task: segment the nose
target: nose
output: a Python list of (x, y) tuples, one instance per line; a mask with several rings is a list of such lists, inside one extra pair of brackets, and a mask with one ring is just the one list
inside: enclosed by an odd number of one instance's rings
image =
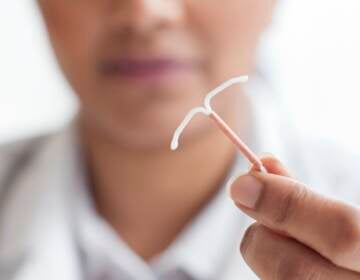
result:
[(135, 32), (141, 33), (145, 33), (155, 29), (159, 29), (173, 25), (175, 25), (182, 21), (183, 13), (182, 0), (114, 0), (112, 3), (110, 12), (113, 23), (123, 28), (130, 29)]

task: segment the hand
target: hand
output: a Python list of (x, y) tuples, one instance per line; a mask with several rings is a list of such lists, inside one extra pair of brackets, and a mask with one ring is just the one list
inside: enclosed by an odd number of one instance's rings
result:
[(336, 200), (327, 198), (310, 190), (301, 183), (291, 178), (290, 174), (278, 160), (271, 156), (267, 156), (261, 159), (269, 173), (260, 173), (253, 168), (246, 174), (239, 177), (232, 183), (230, 190), (231, 197), (242, 211), (257, 221), (247, 229), (240, 246), (240, 250), (246, 262), (259, 277), (264, 280), (292, 280), (297, 279), (308, 280), (312, 279), (321, 280), (360, 280), (360, 209)]

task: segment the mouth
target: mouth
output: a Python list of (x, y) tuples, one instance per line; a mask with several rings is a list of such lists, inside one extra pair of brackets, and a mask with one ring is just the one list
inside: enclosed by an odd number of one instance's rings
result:
[(127, 58), (125, 59), (111, 60), (103, 63), (100, 68), (102, 73), (106, 76), (112, 78), (117, 78), (123, 80), (141, 82), (161, 82), (162, 80), (181, 76), (182, 75), (187, 74), (194, 70), (196, 65), (193, 61), (181, 60), (170, 58), (148, 58), (144, 59), (134, 58)]

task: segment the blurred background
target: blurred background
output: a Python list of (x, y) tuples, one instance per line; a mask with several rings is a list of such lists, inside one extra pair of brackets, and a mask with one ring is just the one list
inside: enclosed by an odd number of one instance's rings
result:
[[(360, 153), (360, 130), (358, 122), (360, 118), (359, 98), (360, 90), (359, 75), (360, 55), (360, 16), (360, 0), (284, 0), (279, 8), (272, 27), (264, 38), (259, 57), (263, 71), (275, 88), (280, 100), (300, 131), (320, 136), (326, 141), (335, 141), (354, 152)], [(76, 103), (70, 94), (70, 89), (59, 73), (48, 44), (39, 14), (35, 8), (34, 1), (24, 0), (3, 1), (0, 13), (0, 142), (5, 142), (22, 137), (43, 132), (57, 128), (70, 118), (76, 109)]]

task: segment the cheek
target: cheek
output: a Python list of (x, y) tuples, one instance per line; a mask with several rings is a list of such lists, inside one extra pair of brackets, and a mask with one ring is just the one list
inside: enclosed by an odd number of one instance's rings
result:
[(88, 88), (82, 88), (87, 85), (90, 89), (93, 85), (87, 81), (96, 80), (88, 77), (94, 78), (93, 67), (97, 44), (102, 26), (102, 18), (101, 11), (104, 9), (97, 4), (88, 5), (85, 0), (79, 0), (69, 4), (67, 1), (49, 0), (40, 1), (41, 7), (48, 31), (51, 43), (60, 66), (69, 81), (74, 88), (76, 93), (87, 92)]
[(204, 44), (209, 51), (208, 55), (213, 65), (214, 71), (218, 71), (228, 75), (237, 74), (251, 71), (253, 61), (260, 36), (270, 20), (273, 8), (274, 0), (240, 0), (212, 1), (204, 1), (195, 1), (191, 4), (189, 4), (191, 13), (191, 19), (198, 35), (204, 40)]

